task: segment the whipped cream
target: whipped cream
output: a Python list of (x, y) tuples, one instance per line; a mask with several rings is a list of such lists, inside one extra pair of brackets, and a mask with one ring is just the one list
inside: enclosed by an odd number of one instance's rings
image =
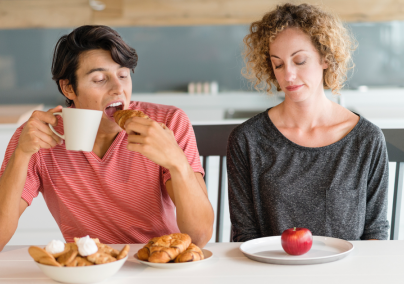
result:
[(45, 250), (51, 254), (56, 254), (64, 251), (65, 247), (65, 245), (62, 241), (58, 240), (52, 240), (52, 241), (48, 243), (45, 249)]
[(76, 243), (78, 247), (78, 250), (81, 256), (87, 256), (96, 253), (98, 250), (98, 248), (94, 240), (92, 240), (88, 235), (84, 237), (79, 239)]

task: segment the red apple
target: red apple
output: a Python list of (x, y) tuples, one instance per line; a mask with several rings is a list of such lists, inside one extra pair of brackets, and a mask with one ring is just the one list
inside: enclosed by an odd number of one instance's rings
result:
[(301, 255), (307, 253), (311, 249), (312, 245), (312, 234), (310, 230), (306, 228), (298, 228), (294, 228), (286, 229), (281, 236), (281, 242), (282, 246), (286, 253), (293, 255)]

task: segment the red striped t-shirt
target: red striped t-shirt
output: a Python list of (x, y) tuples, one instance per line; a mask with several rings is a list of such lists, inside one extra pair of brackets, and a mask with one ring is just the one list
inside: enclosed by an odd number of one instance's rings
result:
[[(121, 131), (116, 138), (102, 159), (92, 152), (67, 151), (64, 144), (51, 149), (42, 149), (33, 155), (29, 163), (26, 182), (23, 190), (22, 197), (30, 206), (33, 199), (41, 192), (66, 241), (72, 242), (74, 237), (88, 236), (99, 238), (102, 243), (146, 243), (153, 237), (179, 232), (175, 216), (175, 207), (166, 190), (165, 184), (171, 177), (168, 170), (156, 164), (137, 152), (126, 150), (128, 136), (125, 131)], [(131, 102), (129, 108), (142, 111), (155, 121), (164, 123), (168, 128), (172, 130), (179, 145), (182, 149), (194, 171), (204, 174), (200, 161), (192, 125), (184, 112), (176, 107), (142, 102)], [(0, 173), (0, 177), (17, 145), (24, 124), (17, 129), (8, 146)], [(58, 116), (59, 122), (55, 130), (63, 134), (63, 120)]]

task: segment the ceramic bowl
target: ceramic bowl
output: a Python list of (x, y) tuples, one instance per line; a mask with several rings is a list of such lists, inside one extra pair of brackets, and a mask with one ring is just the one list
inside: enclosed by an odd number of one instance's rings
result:
[(118, 260), (110, 263), (98, 265), (78, 267), (60, 267), (45, 265), (37, 263), (37, 264), (44, 274), (53, 280), (65, 283), (73, 283), (77, 284), (82, 283), (92, 283), (102, 281), (110, 277), (116, 273), (122, 266), (125, 262), (128, 257), (127, 255), (124, 259)]

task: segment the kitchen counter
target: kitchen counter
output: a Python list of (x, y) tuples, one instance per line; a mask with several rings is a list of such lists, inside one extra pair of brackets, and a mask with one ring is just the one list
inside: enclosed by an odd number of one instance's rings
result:
[[(177, 106), (185, 111), (193, 124), (210, 124), (233, 123), (241, 123), (254, 115), (280, 103), (284, 100), (282, 93), (278, 93), (270, 95), (264, 93), (250, 92), (228, 92), (215, 95), (191, 95), (183, 93), (132, 94), (132, 100)], [(363, 92), (356, 90), (342, 90), (340, 95), (333, 95), (329, 89), (325, 91), (327, 97), (333, 101), (340, 104), (353, 111), (360, 114), (381, 128), (404, 128), (404, 88), (374, 88)], [(228, 120), (235, 120), (231, 122)]]
[(3, 124), (9, 124), (14, 125), (12, 124), (20, 125), (27, 121), (31, 115), (33, 111), (38, 110), (43, 110), (44, 105), (43, 104), (39, 104), (37, 105), (0, 105), (0, 125)]

